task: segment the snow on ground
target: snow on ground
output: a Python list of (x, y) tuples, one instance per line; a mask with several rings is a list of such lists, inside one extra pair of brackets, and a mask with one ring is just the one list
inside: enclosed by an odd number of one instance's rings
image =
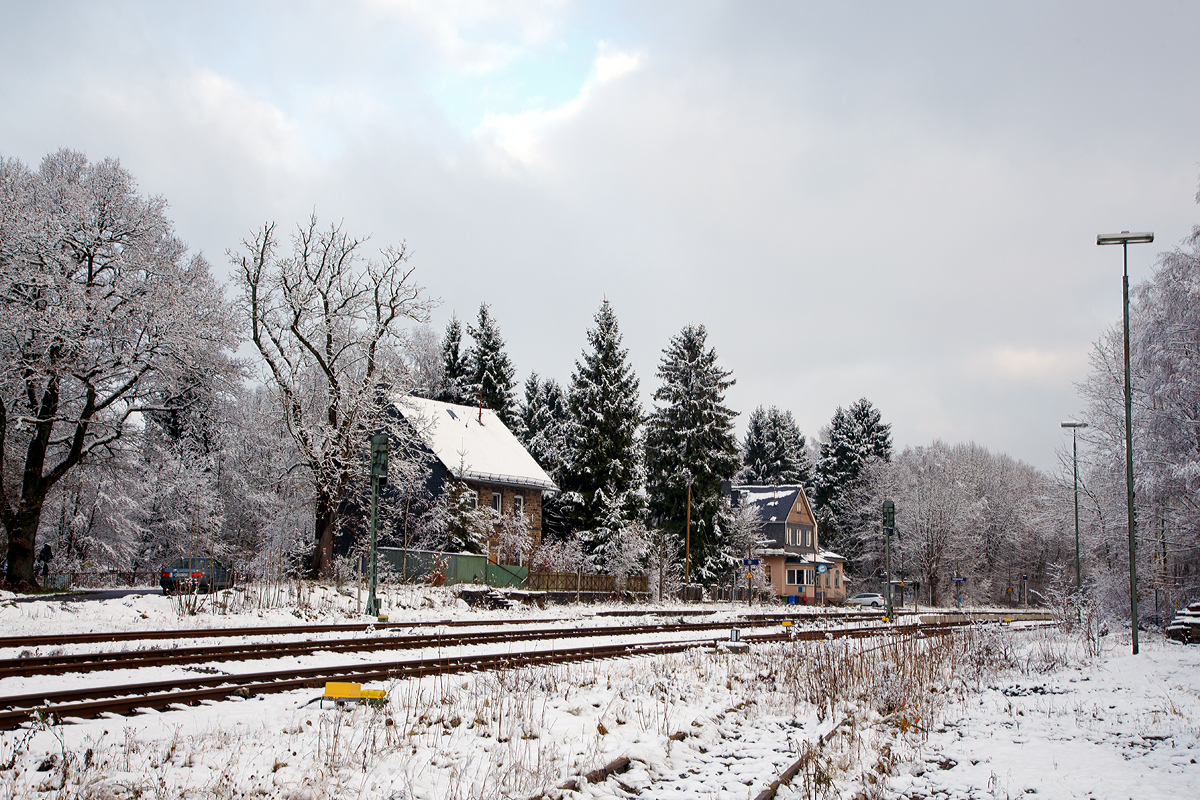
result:
[[(1091, 664), (1073, 664), (1049, 670), (1002, 674), (976, 694), (947, 708), (928, 734), (904, 745), (904, 755), (883, 795), (889, 797), (1007, 798), (1028, 795), (1055, 798), (1200, 798), (1200, 647), (1181, 645), (1159, 636), (1145, 635), (1138, 656), (1132, 656), (1127, 642), (1113, 642), (1108, 653)], [(1050, 640), (1049, 647), (1065, 647), (1060, 641)]]
[[(339, 710), (308, 703), (320, 692), (307, 690), (66, 724), (44, 721), (25, 730), (0, 734), (0, 800), (29, 797), (164, 798), (248, 797), (311, 798), (754, 797), (803, 753), (806, 768), (778, 797), (951, 798), (1047, 797), (1200, 798), (1200, 647), (1184, 647), (1147, 633), (1135, 658), (1117, 636), (1102, 640), (1100, 652), (1057, 630), (1010, 628), (891, 643), (866, 639), (755, 645), (747, 656), (700, 647), (686, 653), (393, 682), (385, 707)], [(0, 599), (0, 624), (7, 633), (216, 627), (359, 620), (352, 593), (313, 589), (300, 610), (230, 599), (222, 613), (180, 614), (176, 600), (152, 594), (99, 601)], [(628, 625), (642, 618), (595, 618), (597, 606), (485, 611), (466, 608), (447, 590), (410, 590), (391, 595), (389, 617), (422, 620), (535, 618)], [(625, 756), (629, 768), (589, 786), (579, 777)], [(364, 656), (325, 653), (295, 663), (350, 663)], [(273, 661), (216, 665), (229, 671), (267, 669)], [(62, 689), (68, 677), (46, 677), (41, 685)], [(5, 682), (0, 694), (14, 695), (16, 684)], [(189, 674), (183, 666), (154, 674)], [(105, 685), (120, 680), (115, 673), (102, 674)], [(728, 617), (744, 609), (719, 608)]]

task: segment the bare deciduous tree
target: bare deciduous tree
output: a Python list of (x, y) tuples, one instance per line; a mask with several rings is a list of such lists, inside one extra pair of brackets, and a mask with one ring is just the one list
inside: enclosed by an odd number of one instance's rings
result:
[(364, 463), (365, 434), (384, 425), (379, 387), (399, 377), (382, 363), (387, 351), (400, 352), (404, 343), (401, 324), (408, 321), (425, 322), (434, 303), (414, 284), (405, 246), (382, 248), (379, 260), (363, 259), (363, 240), (350, 237), (338, 224), (321, 230), (315, 216), (293, 234), (291, 255), (283, 256), (274, 224), (268, 224), (243, 243), (242, 253), (230, 253), (242, 290), (243, 309), (249, 320), (253, 342), (265, 361), (269, 382), (278, 397), (288, 429), (313, 480), (315, 508), (315, 540), (309, 568), (312, 574), (329, 575), (332, 568), (339, 506)]

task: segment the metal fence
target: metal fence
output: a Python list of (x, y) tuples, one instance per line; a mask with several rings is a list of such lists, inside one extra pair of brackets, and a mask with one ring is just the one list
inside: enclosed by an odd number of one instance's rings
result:
[(92, 589), (127, 587), (158, 586), (159, 581), (159, 570), (134, 570), (50, 571), (44, 576), (39, 570), (35, 575), (44, 589), (69, 589), (73, 588)]
[[(626, 576), (622, 581), (613, 576), (571, 572), (532, 572), (525, 566), (492, 564), (486, 556), (468, 554), (381, 547), (379, 551), (379, 563), (382, 573), (388, 578), (404, 582), (443, 585), (479, 583), (497, 587), (521, 588), (533, 591), (597, 593), (613, 594), (621, 590), (640, 594), (648, 592), (648, 579), (644, 576)], [(47, 576), (38, 575), (44, 587), (91, 589), (159, 585), (159, 570), (101, 570), (97, 571), (50, 571)], [(365, 575), (369, 569), (369, 559), (364, 557), (358, 566)]]

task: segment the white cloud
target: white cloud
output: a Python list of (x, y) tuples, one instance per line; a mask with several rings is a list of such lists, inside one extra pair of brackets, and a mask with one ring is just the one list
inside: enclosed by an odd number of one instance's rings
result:
[(987, 354), (981, 365), (987, 373), (1007, 380), (1031, 383), (1062, 383), (1064, 375), (1075, 375), (1081, 372), (1085, 359), (1083, 353), (1066, 351), (1051, 351), (1029, 348), (1000, 347), (994, 349)]
[(511, 62), (530, 47), (546, 42), (560, 29), (564, 0), (450, 0), (433, 3), (416, 0), (365, 0), (369, 10), (419, 31), (432, 45), (436, 53), (454, 70), (470, 74), (487, 74)]
[(509, 166), (508, 162), (514, 161), (526, 167), (535, 166), (542, 161), (540, 145), (553, 131), (580, 114), (592, 101), (600, 87), (617, 80), (638, 70), (643, 62), (642, 53), (623, 51), (606, 42), (601, 42), (589, 76), (576, 97), (558, 107), (549, 109), (538, 108), (512, 114), (486, 114), (475, 132), (477, 138), (494, 149), (502, 157), (495, 160), (503, 167)]

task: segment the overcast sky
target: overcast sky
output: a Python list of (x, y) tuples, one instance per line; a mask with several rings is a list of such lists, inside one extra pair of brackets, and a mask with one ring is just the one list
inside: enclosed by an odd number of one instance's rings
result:
[(662, 349), (686, 323), (704, 323), (721, 360), (737, 380), (726, 401), (745, 418), (760, 403), (790, 409), (810, 437), (841, 407), (867, 396), (892, 425), (896, 446), (971, 440), (1047, 469), (1066, 439), (1058, 423), (1083, 409), (1073, 384), (1085, 377), (1091, 344), (1121, 316), (1121, 250), (1095, 246), (1097, 232), (1153, 230), (1157, 242), (1130, 248), (1132, 280), (1147, 278), (1158, 253), (1175, 246), (1200, 218), (1195, 198), (1200, 167), (1200, 4), (1183, 2), (807, 3), (348, 2), (324, 3), (3, 2), (0, 56), (0, 155), (35, 163), (60, 146), (121, 160), (146, 192), (167, 197), (179, 234), (227, 275), (226, 251), (267, 220), (290, 228), (313, 211), (383, 245), (407, 241), (420, 282), (442, 302), (432, 322), (440, 334), (452, 312), (471, 320), (483, 300), (491, 304), (521, 381), (532, 371), (566, 382), (602, 298), (612, 301), (648, 403)]

